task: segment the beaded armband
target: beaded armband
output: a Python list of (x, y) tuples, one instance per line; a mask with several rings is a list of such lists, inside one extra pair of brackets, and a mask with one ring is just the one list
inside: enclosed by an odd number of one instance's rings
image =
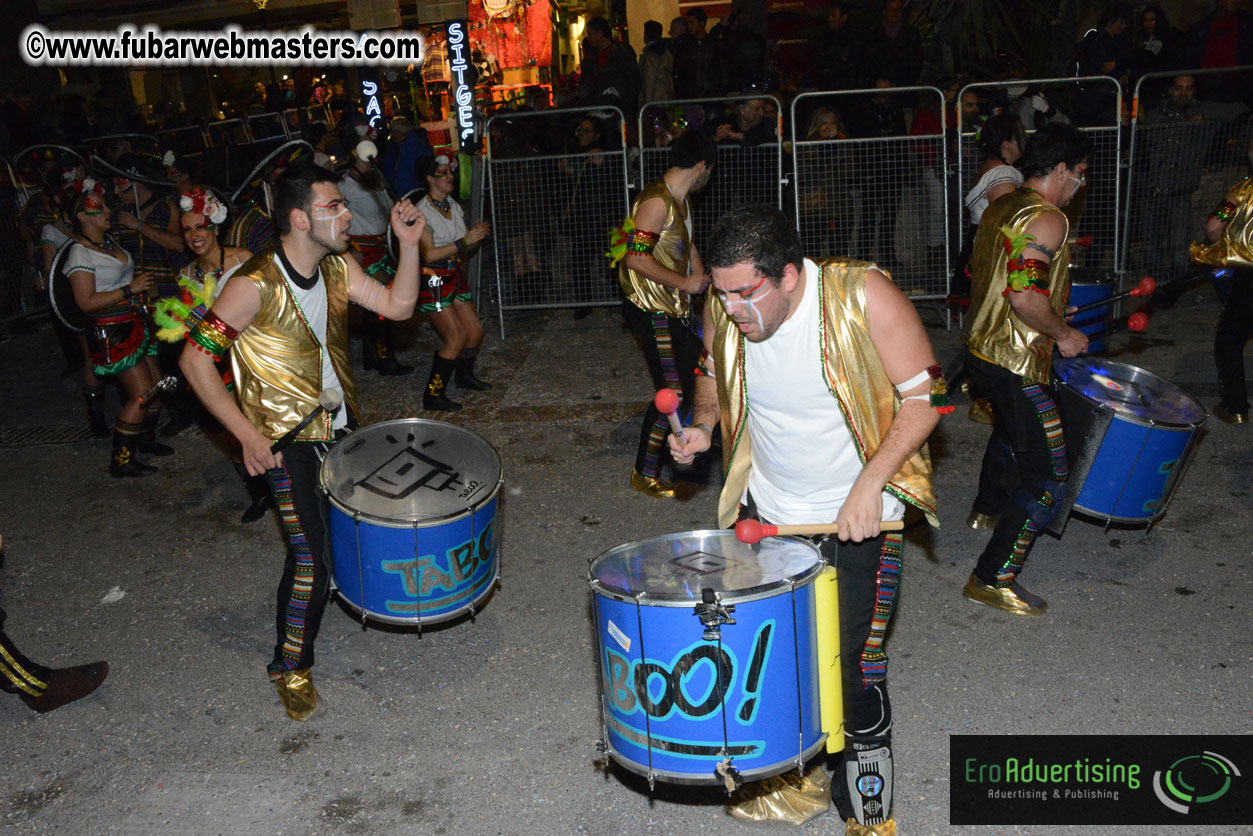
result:
[(929, 393), (902, 397), (902, 401), (917, 400), (927, 400), (930, 406), (934, 408), (941, 414), (948, 414), (955, 411), (955, 406), (951, 404), (948, 392), (946, 379), (941, 365), (937, 364), (926, 368), (923, 372), (897, 386), (898, 393), (902, 390), (908, 390), (913, 388), (929, 378), (931, 382)]
[(1230, 200), (1223, 200), (1214, 211), (1210, 217), (1218, 220), (1223, 223), (1229, 223), (1237, 209), (1236, 205)]
[(710, 355), (708, 351), (702, 347), (701, 353), (696, 366), (693, 371), (696, 376), (701, 376), (706, 377), (711, 376), (708, 367), (708, 363), (710, 359)]
[(1050, 265), (1046, 262), (1036, 259), (1015, 258), (1007, 262), (1007, 288), (1002, 291), (1002, 295), (1008, 295), (1010, 290), (1017, 291), (1032, 289), (1047, 296), (1051, 293), (1048, 285)]
[(659, 240), (659, 234), (657, 233), (637, 229), (628, 236), (627, 247), (628, 252), (646, 254), (651, 253), (655, 248)]
[(240, 334), (210, 310), (202, 317), (189, 326), (187, 340), (216, 361), (221, 359)]

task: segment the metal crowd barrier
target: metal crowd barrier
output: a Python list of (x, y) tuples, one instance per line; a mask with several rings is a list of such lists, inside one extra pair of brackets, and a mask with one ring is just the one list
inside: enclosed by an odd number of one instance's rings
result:
[[(1120, 272), (1130, 276), (1150, 275), (1160, 283), (1185, 278), (1192, 268), (1188, 244), (1204, 238), (1205, 219), (1227, 190), (1250, 171), (1249, 157), (1253, 128), (1248, 109), (1243, 104), (1202, 100), (1199, 95), (1215, 91), (1215, 83), (1246, 72), (1245, 85), (1253, 75), (1253, 65), (1218, 70), (1182, 70), (1144, 75), (1136, 84), (1127, 175), (1127, 206), (1119, 265)], [(1185, 113), (1178, 108), (1181, 100), (1188, 105)], [(1191, 80), (1191, 88), (1186, 87), (1183, 76)]]
[(208, 137), (200, 126), (193, 125), (177, 128), (165, 129), (157, 132), (156, 136), (162, 140), (163, 146), (172, 148), (177, 153), (184, 155), (201, 153), (210, 146)]
[[(943, 94), (934, 86), (805, 93), (794, 99), (791, 110), (795, 215), (806, 253), (815, 257), (840, 254), (874, 262), (891, 274), (893, 281), (913, 299), (944, 298), (949, 290), (950, 239), (947, 207), (949, 147)], [(935, 128), (919, 127), (919, 115), (925, 112), (935, 115)], [(912, 110), (912, 130), (905, 116)]]
[(241, 118), (233, 118), (210, 123), (206, 127), (206, 133), (213, 147), (218, 147), (224, 145), (242, 145), (250, 143), (252, 139), (246, 123)]
[[(606, 258), (610, 231), (621, 224), (629, 209), (624, 117), (617, 108), (585, 108), (554, 111), (501, 114), (487, 121), (488, 186), (492, 216), (498, 308), (503, 339), (505, 310), (614, 305), (621, 300), (617, 282)], [(602, 139), (611, 150), (594, 153), (558, 151), (573, 146), (574, 128), (591, 117), (602, 123)]]
[(754, 146), (743, 146), (735, 141), (719, 142), (717, 164), (709, 182), (702, 191), (690, 196), (693, 214), (693, 239), (698, 251), (704, 248), (715, 221), (728, 209), (744, 203), (763, 203), (782, 208), (783, 171), (781, 133), (782, 119), (779, 101), (771, 96), (740, 96), (714, 99), (677, 100), (649, 103), (640, 110), (638, 124), (640, 142), (639, 187), (659, 179), (669, 167), (669, 143), (675, 135), (674, 122), (679, 119), (683, 125), (678, 130), (701, 130), (713, 137), (709, 124), (720, 119), (735, 118), (737, 108), (749, 102), (757, 101), (773, 105), (775, 116), (767, 114), (763, 117), (773, 126), (773, 140)]
[[(1065, 211), (1071, 219), (1071, 239), (1091, 237), (1091, 246), (1072, 245), (1070, 256), (1071, 264), (1088, 270), (1116, 271), (1120, 249), (1122, 225), (1119, 221), (1122, 200), (1121, 135), (1122, 93), (1117, 81), (1107, 76), (1036, 79), (966, 85), (960, 93), (975, 92), (986, 110), (997, 105), (1019, 114), (1028, 133), (1034, 133), (1036, 111), (1029, 99), (1038, 91), (1059, 112), (1085, 114), (1084, 124), (1075, 125), (1092, 139), (1093, 149), (1086, 178), (1087, 185)], [(974, 184), (981, 161), (977, 147), (976, 126), (964, 122), (959, 108), (958, 131), (960, 144), (958, 184), (963, 199)], [(1010, 88), (1027, 88), (1021, 97), (1009, 94)], [(962, 225), (970, 223), (963, 210)]]
[(289, 136), (282, 113), (274, 112), (269, 113), (253, 114), (247, 117), (248, 132), (253, 141), (276, 137), (285, 138)]

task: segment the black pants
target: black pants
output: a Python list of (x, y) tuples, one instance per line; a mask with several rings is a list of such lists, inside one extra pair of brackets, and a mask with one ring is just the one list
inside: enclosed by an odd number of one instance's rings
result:
[(975, 389), (992, 403), (995, 421), (983, 458), (974, 511), (1001, 517), (976, 565), (975, 574), (983, 583), (1007, 586), (1015, 581), (1038, 534), (1051, 522), (1067, 492), (1068, 468), (1064, 435), (1059, 412), (1047, 387), (1027, 380), (1003, 368), (972, 355), (967, 357), (966, 367)]
[[(684, 417), (691, 415), (696, 365), (700, 362), (702, 343), (698, 322), (644, 311), (627, 300), (623, 306), (624, 317), (632, 331), (640, 339), (655, 388), (673, 388), (680, 396), (679, 416)], [(635, 469), (643, 475), (657, 477), (667, 447), (665, 439), (669, 429), (668, 418), (659, 412), (650, 400), (642, 425)]]
[(329, 445), (297, 442), (284, 449), (282, 466), (266, 472), (288, 543), (287, 551), (277, 596), (276, 630), (277, 638), (273, 659), (267, 668), (272, 680), (278, 678), (283, 671), (308, 669), (314, 664), (314, 646), (329, 593), (330, 557), (324, 499), (319, 490), (318, 469)]
[(1249, 407), (1243, 352), (1253, 327), (1253, 269), (1235, 267), (1229, 276), (1223, 276), (1218, 286), (1220, 298), (1225, 297), (1214, 344), (1214, 353), (1219, 379), (1222, 407), (1233, 413), (1248, 413)]

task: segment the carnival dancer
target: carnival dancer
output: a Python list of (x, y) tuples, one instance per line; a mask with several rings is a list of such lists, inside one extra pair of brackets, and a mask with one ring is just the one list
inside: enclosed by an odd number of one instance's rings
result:
[[(387, 184), (374, 166), (360, 157), (354, 148), (350, 167), (340, 181), (340, 188), (353, 213), (352, 246), (356, 256), (367, 274), (385, 284), (390, 282), (395, 272), (395, 262), (388, 252), (387, 241), (389, 212), (394, 200), (389, 196)], [(362, 317), (362, 355), (365, 368), (375, 370), (384, 376), (404, 376), (414, 371), (413, 367), (401, 363), (395, 358), (392, 328), (390, 321), (368, 313)]]
[[(100, 157), (93, 157), (93, 165), (101, 174), (112, 178), (115, 195), (122, 208), (116, 208), (111, 236), (132, 258), (136, 272), (150, 274), (153, 278), (153, 288), (148, 300), (177, 297), (180, 291), (175, 280), (175, 264), (184, 258), (185, 247), (179, 227), (171, 181), (166, 180), (161, 161), (128, 151), (112, 163)], [(162, 429), (162, 436), (174, 436), (191, 423), (195, 403), (184, 383), (163, 397), (169, 419)], [(178, 348), (157, 344), (158, 366), (163, 375), (178, 375)]]
[[(1064, 317), (1069, 291), (1067, 218), (1062, 211), (1084, 184), (1092, 144), (1082, 132), (1066, 124), (1051, 123), (1030, 137), (1018, 166), (1026, 180), (1019, 189), (994, 201), (984, 212), (973, 246), (970, 267), (972, 279), (971, 312), (964, 338), (969, 354), (967, 369), (977, 393), (989, 399), (994, 417), (993, 429), (984, 454), (976, 498), (967, 525), (993, 531), (962, 593), (969, 599), (1018, 615), (1043, 615), (1048, 603), (1023, 588), (1017, 579), (1039, 533), (1050, 524), (1067, 492), (1068, 468), (1064, 427), (1050, 391), (1053, 348), (1069, 358), (1087, 351), (1088, 336), (1068, 325)], [(1012, 470), (1016, 471), (1016, 486), (1006, 484)]]
[(838, 523), (838, 538), (823, 537), (817, 545), (838, 571), (839, 631), (846, 745), (832, 781), (832, 795), (849, 834), (894, 834), (891, 721), (885, 641), (901, 571), (902, 534), (881, 532), (880, 521), (902, 519), (907, 503), (920, 509), (932, 524), (937, 524), (926, 439), (944, 412), (950, 411), (943, 377), (917, 312), (887, 274), (870, 263), (842, 258), (805, 259), (796, 226), (774, 207), (748, 204), (728, 211), (714, 226), (705, 255), (717, 297), (705, 305), (703, 373), (695, 381), (694, 424), (668, 441), (676, 462), (685, 463), (711, 446), (711, 426), (721, 420), (724, 478), (717, 523), (725, 527), (748, 517), (775, 524)]
[(157, 469), (137, 459), (137, 451), (159, 456), (173, 454), (173, 449), (156, 441), (155, 436), (161, 397), (153, 390), (159, 376), (155, 346), (148, 324), (147, 291), (154, 285), (151, 273), (136, 273), (132, 257), (109, 236), (111, 213), (105, 202), (104, 189), (92, 179), (76, 182), (73, 212), (75, 241), (65, 256), (64, 272), (69, 279), (76, 304), (89, 318), (87, 342), (96, 376), (116, 376), (128, 397), (115, 422), (110, 473), (115, 477), (138, 477)]
[[(410, 317), (418, 296), (419, 240), (426, 227), (424, 217), (406, 200), (393, 206), (390, 215), (399, 248), (398, 271), (390, 288), (370, 278), (356, 261), (342, 257), (349, 247), (348, 229), (352, 219), (333, 172), (307, 164), (289, 167), (274, 185), (274, 218), (280, 238), (277, 248), (254, 256), (236, 272), (207, 313), (190, 327), (181, 362), (188, 379), (204, 405), (239, 441), (248, 473), (266, 475), (289, 542), (278, 593), (277, 640), (268, 671), (288, 716), (303, 722), (318, 706), (313, 680), (314, 644), (329, 593), (328, 542), (317, 467), (331, 444), (356, 424), (358, 412), (348, 353), (347, 318), (349, 301), (394, 320)], [(274, 453), (271, 446), (317, 409), (323, 393), (342, 393), (344, 405), (330, 414), (319, 411), (283, 452)], [(230, 396), (214, 364), (229, 350), (239, 401)]]
[(449, 399), (445, 391), (450, 378), (454, 376), (459, 389), (481, 391), (489, 390), (491, 385), (476, 376), (475, 365), (483, 339), (483, 331), (464, 271), (464, 263), (490, 234), (489, 224), (481, 221), (468, 230), (460, 205), (451, 197), (457, 165), (455, 160), (443, 154), (423, 159), (418, 173), (426, 185), (426, 195), (415, 204), (428, 221), (421, 243), (423, 264), (421, 294), (417, 310), (427, 316), (443, 343), (435, 354), (423, 397), (423, 409), (435, 411), (459, 410), (462, 405)]
[[(220, 246), (217, 233), (227, 219), (228, 211), (224, 203), (213, 193), (199, 188), (179, 196), (180, 226), (193, 259), (178, 272), (177, 281), (182, 292), (179, 298), (162, 298), (155, 303), (153, 319), (158, 328), (155, 336), (164, 343), (181, 345), (185, 340), (189, 325), (202, 318), (232, 276), (253, 255), (246, 250)], [(201, 407), (199, 419), (207, 434), (221, 440), (246, 488), (251, 502), (240, 519), (244, 524), (260, 519), (273, 504), (265, 477), (249, 475), (244, 467), (240, 448), (214, 417)], [(228, 357), (218, 363), (227, 390), (234, 391), (234, 384)]]
[(243, 249), (256, 254), (275, 248), (277, 239), (273, 215), (273, 184), (286, 168), (299, 162), (311, 160), (315, 149), (305, 140), (293, 140), (274, 149), (259, 162), (230, 197), (230, 206), (234, 207), (236, 216), (226, 237), (225, 246)]
[[(1253, 177), (1247, 177), (1230, 189), (1223, 200), (1209, 217), (1206, 224), (1207, 243), (1194, 243), (1191, 247), (1192, 258), (1197, 262), (1215, 268), (1215, 282), (1223, 303), (1214, 345), (1214, 355), (1220, 383), (1220, 403), (1213, 408), (1214, 416), (1227, 423), (1248, 424), (1249, 406), (1243, 352), (1253, 327)], [(1253, 139), (1248, 146), (1249, 163), (1253, 168)]]
[[(670, 166), (661, 179), (646, 186), (634, 200), (630, 216), (611, 241), (610, 262), (618, 267), (618, 280), (624, 295), (623, 310), (627, 323), (641, 343), (655, 389), (670, 388), (679, 394), (681, 415), (691, 411), (695, 372), (702, 349), (700, 323), (692, 309), (691, 296), (703, 293), (709, 281), (692, 238), (693, 221), (689, 197), (707, 185), (717, 158), (717, 146), (701, 132), (685, 133), (669, 147)], [(688, 493), (688, 489), (659, 477), (669, 420), (650, 402), (644, 418), (630, 485), (637, 490), (655, 498), (676, 498)]]
[[(16, 695), (30, 708), (38, 713), (47, 713), (88, 695), (102, 683), (108, 672), (108, 664), (104, 661), (62, 669), (51, 669), (32, 661), (22, 654), (3, 629), (6, 615), (0, 608), (0, 691)], [(2, 553), (2, 537), (0, 537), (0, 553)]]

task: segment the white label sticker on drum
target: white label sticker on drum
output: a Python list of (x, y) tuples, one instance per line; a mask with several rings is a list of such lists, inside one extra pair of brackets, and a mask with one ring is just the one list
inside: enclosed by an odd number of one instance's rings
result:
[(631, 639), (627, 636), (614, 624), (612, 620), (608, 620), (607, 625), (607, 629), (609, 633), (622, 648), (626, 652), (630, 653)]

